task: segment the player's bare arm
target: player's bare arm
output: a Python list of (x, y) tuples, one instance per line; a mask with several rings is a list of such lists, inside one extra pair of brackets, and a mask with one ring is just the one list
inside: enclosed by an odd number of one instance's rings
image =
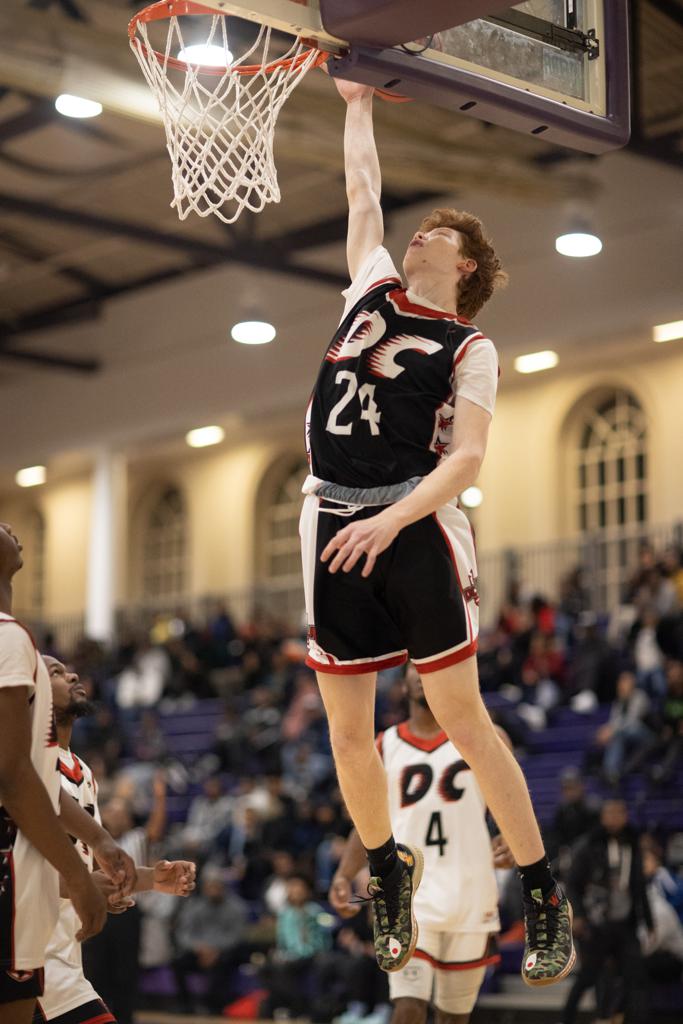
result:
[(381, 175), (373, 128), (373, 88), (356, 83), (336, 80), (338, 90), (347, 103), (344, 143), (346, 188), (349, 211), (347, 242), (347, 261), (352, 280), (369, 253), (382, 243), (384, 234), (383, 219), (380, 203), (381, 189)]
[(453, 452), (421, 481), (411, 494), (372, 517), (352, 524), (339, 531), (322, 552), (321, 559), (324, 563), (330, 560), (329, 571), (335, 573), (339, 568), (348, 573), (362, 556), (367, 555), (362, 574), (365, 578), (372, 572), (377, 558), (391, 543), (404, 527), (432, 513), (450, 501), (476, 480), (485, 454), (491, 416), (486, 410), (462, 397), (455, 402), (453, 431), (456, 442)]
[(0, 800), (19, 829), (66, 881), (82, 926), (78, 934), (80, 941), (98, 933), (104, 925), (106, 918), (106, 905), (104, 899), (92, 883), (89, 873), (55, 813), (47, 792), (31, 761), (31, 722), (26, 687), (0, 689), (0, 723), (3, 739), (0, 745)]
[(136, 868), (132, 858), (119, 847), (105, 829), (95, 821), (93, 817), (83, 810), (69, 794), (62, 790), (60, 794), (60, 817), (67, 832), (79, 839), (91, 848), (100, 867), (120, 889), (122, 894), (128, 894), (135, 888)]
[(360, 911), (361, 902), (352, 903), (353, 889), (353, 883), (357, 876), (367, 865), (367, 857), (362, 843), (355, 827), (347, 838), (338, 867), (332, 880), (328, 896), (329, 902), (341, 918), (348, 918), (354, 916)]

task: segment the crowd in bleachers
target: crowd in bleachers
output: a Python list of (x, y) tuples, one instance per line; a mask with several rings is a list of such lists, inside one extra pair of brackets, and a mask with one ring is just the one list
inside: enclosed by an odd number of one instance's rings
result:
[[(95, 769), (103, 815), (121, 835), (139, 828), (154, 855), (194, 858), (201, 869), (198, 892), (180, 907), (170, 898), (141, 898), (134, 927), (114, 918), (112, 928), (128, 928), (122, 971), (128, 979), (123, 999), (118, 991), (111, 949), (103, 942), (85, 958), (121, 1024), (128, 1024), (137, 998), (167, 997), (172, 1007), (218, 1011), (232, 1003), (240, 1016), (308, 1014), (315, 1020), (385, 1020), (387, 993), (383, 977), (374, 970), (365, 915), (341, 925), (329, 911), (325, 896), (350, 824), (336, 781), (322, 705), (312, 673), (304, 665), (305, 642), (298, 632), (262, 613), (237, 629), (225, 607), (217, 604), (204, 624), (193, 623), (181, 608), (124, 636), (113, 651), (83, 639), (68, 656), (95, 702), (93, 713), (75, 723), (72, 747)], [(551, 854), (574, 902), (584, 964), (600, 962), (602, 973), (577, 973), (576, 990), (597, 985), (604, 1008), (626, 1001), (633, 1022), (643, 1019), (653, 982), (680, 980), (683, 963), (683, 627), (683, 563), (679, 549), (659, 553), (644, 544), (619, 608), (608, 614), (591, 607), (580, 569), (565, 578), (556, 604), (513, 585), (494, 629), (481, 638), (479, 657), (482, 687), (493, 717), (508, 731), (525, 770)], [(514, 879), (501, 877), (503, 969), (518, 970), (521, 908)], [(379, 730), (403, 719), (405, 710), (400, 668), (380, 675), (376, 724)], [(602, 985), (603, 967), (622, 975), (628, 984)], [(610, 920), (616, 894), (621, 901), (621, 918)], [(643, 885), (631, 889), (634, 863)], [(137, 997), (136, 964), (143, 965)]]

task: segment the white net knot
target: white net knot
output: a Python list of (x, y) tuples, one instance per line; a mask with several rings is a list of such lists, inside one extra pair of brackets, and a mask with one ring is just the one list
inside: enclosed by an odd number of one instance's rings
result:
[[(320, 58), (316, 50), (310, 50), (297, 38), (283, 57), (271, 57), (271, 29), (262, 25), (254, 43), (240, 57), (223, 68), (210, 68), (178, 61), (177, 55), (186, 50), (177, 16), (170, 17), (165, 52), (155, 51), (149, 40), (147, 22), (138, 19), (131, 46), (158, 104), (165, 128), (167, 148), (172, 161), (173, 206), (183, 221), (192, 210), (202, 217), (214, 214), (227, 224), (235, 222), (244, 208), (256, 213), (281, 198), (273, 152), (275, 126), (282, 105), (310, 67)], [(230, 61), (225, 15), (206, 16), (212, 22), (206, 44), (220, 46)], [(261, 67), (251, 75), (239, 71), (249, 65), (249, 59)]]

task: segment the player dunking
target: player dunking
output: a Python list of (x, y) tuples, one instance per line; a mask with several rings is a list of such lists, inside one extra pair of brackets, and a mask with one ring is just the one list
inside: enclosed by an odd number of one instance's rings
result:
[[(78, 922), (72, 903), (67, 899), (61, 899), (58, 921), (48, 944), (46, 953), (44, 994), (38, 1001), (33, 1024), (49, 1021), (53, 1024), (115, 1024), (115, 1019), (83, 973), (81, 946), (76, 937)], [(99, 823), (100, 817), (97, 799), (97, 786), (90, 767), (69, 749), (74, 720), (91, 712), (92, 708), (76, 674), (67, 671), (64, 665), (53, 657), (45, 656), (43, 660), (48, 670), (52, 689), (59, 747), (59, 768), (62, 790)], [(194, 889), (195, 865), (186, 861), (160, 861), (152, 867), (137, 867), (137, 879), (134, 891), (156, 890), (186, 897)], [(100, 888), (109, 895), (109, 912), (124, 912), (131, 900), (118, 901), (118, 895), (108, 879), (98, 871), (93, 876)], [(89, 871), (93, 871), (93, 851), (85, 844), (78, 842), (77, 849)]]
[(388, 972), (402, 968), (416, 947), (413, 896), (422, 874), (422, 852), (395, 843), (390, 822), (385, 771), (374, 745), (375, 671), (412, 658), (422, 678), (426, 698), (438, 722), (474, 772), (484, 798), (519, 865), (523, 885), (527, 937), (522, 974), (529, 985), (551, 984), (568, 974), (574, 962), (570, 905), (552, 877), (522, 771), (497, 734), (480, 696), (475, 656), (478, 628), (477, 568), (471, 531), (456, 496), (475, 481), (484, 456), (497, 385), (498, 366), (494, 346), (470, 322), (504, 278), (500, 263), (477, 218), (454, 210), (434, 210), (413, 237), (404, 257), (407, 290), (382, 243), (381, 180), (372, 122), (372, 88), (337, 81), (347, 107), (344, 149), (349, 216), (347, 255), (352, 281), (342, 319), (323, 360), (307, 414), (311, 468), (300, 526), (309, 632), (308, 664), (315, 668), (326, 710), (339, 781), (348, 809), (366, 850), (373, 878), (377, 962)]
[[(406, 721), (390, 728), (378, 737), (378, 748), (387, 773), (391, 822), (400, 841), (410, 844), (414, 841), (424, 847), (425, 876), (414, 901), (419, 930), (418, 946), (408, 968), (390, 975), (389, 988), (394, 1010), (391, 1024), (425, 1024), (430, 1002), (434, 1006), (436, 1024), (467, 1024), (488, 965), (497, 961), (491, 935), (499, 929), (497, 886), (494, 871), (494, 856), (497, 867), (514, 866), (501, 836), (496, 837), (493, 851), (486, 821), (486, 807), (473, 775), (434, 718), (425, 699), (421, 681), (413, 666), (409, 666), (405, 681), (410, 713)], [(358, 911), (359, 902), (351, 902), (352, 883), (367, 860), (355, 829), (348, 839), (330, 890), (330, 902), (343, 917)]]

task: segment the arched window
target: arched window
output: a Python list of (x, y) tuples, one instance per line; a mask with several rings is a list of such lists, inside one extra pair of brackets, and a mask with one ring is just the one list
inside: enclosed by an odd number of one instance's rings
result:
[(289, 462), (284, 475), (272, 492), (272, 496), (266, 510), (264, 546), (264, 574), (267, 582), (277, 584), (299, 586), (301, 578), (301, 559), (298, 527), (303, 497), (300, 489), (308, 470), (306, 460), (297, 459)]
[(183, 595), (186, 589), (187, 529), (187, 514), (185, 502), (181, 491), (173, 486), (166, 486), (148, 510), (144, 527), (143, 566), (143, 592), (145, 598), (169, 598)]
[(581, 532), (646, 523), (648, 517), (647, 496), (647, 430), (645, 414), (637, 400), (631, 393), (620, 389), (603, 395), (583, 410), (578, 449), (576, 453), (577, 525)]
[(647, 539), (648, 501), (648, 437), (646, 416), (637, 398), (626, 389), (612, 389), (594, 394), (580, 409), (574, 454), (575, 511), (576, 525), (582, 536), (581, 558), (594, 609), (609, 610), (623, 599), (624, 587), (637, 561), (639, 546)]

